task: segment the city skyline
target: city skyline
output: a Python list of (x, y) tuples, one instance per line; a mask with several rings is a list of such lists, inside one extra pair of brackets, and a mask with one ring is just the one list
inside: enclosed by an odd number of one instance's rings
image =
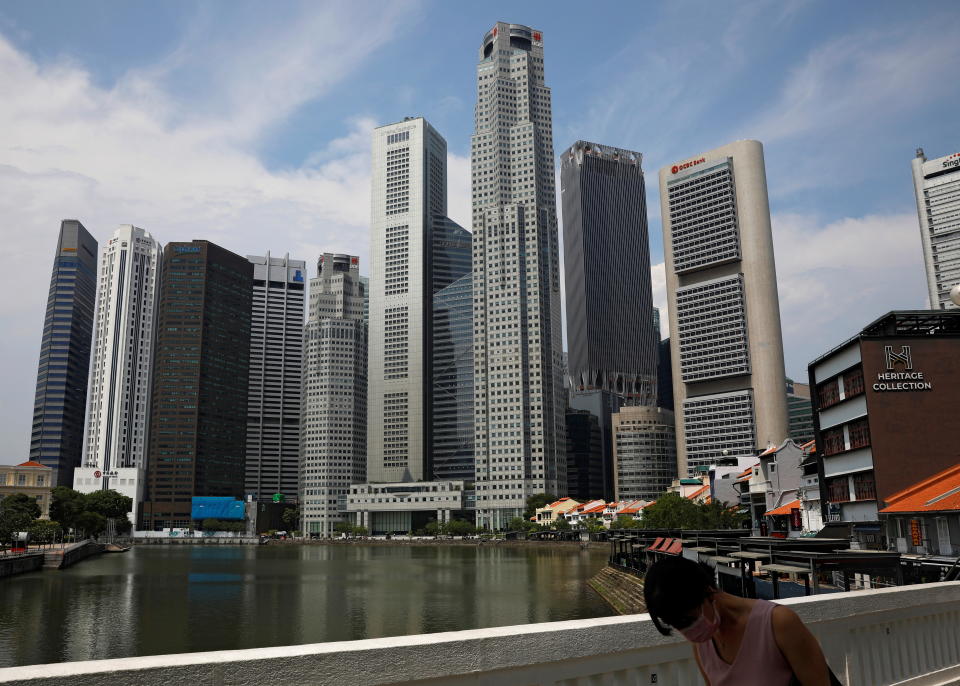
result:
[[(64, 217), (79, 217), (102, 242), (119, 222), (132, 221), (165, 242), (203, 236), (242, 254), (262, 249), (262, 236), (249, 230), (276, 221), (293, 227), (274, 247), (309, 257), (349, 241), (368, 228), (350, 212), (365, 213), (369, 179), (363, 164), (371, 123), (421, 113), (436, 122), (450, 142), (451, 216), (466, 225), (465, 162), (468, 146), (469, 61), (463, 50), (449, 50), (458, 76), (442, 75), (443, 92), (460, 100), (444, 109), (434, 96), (373, 104), (366, 86), (357, 94), (361, 117), (318, 118), (308, 129), (324, 125), (321, 148), (296, 146), (290, 138), (342, 84), (306, 78), (303, 64), (293, 64), (293, 75), (303, 80), (304, 94), (284, 97), (274, 113), (250, 103), (230, 118), (204, 100), (192, 119), (183, 108), (183, 91), (172, 87), (171, 74), (221, 48), (217, 39), (203, 51), (170, 10), (156, 30), (165, 32), (157, 53), (140, 52), (106, 67), (113, 43), (92, 52), (50, 27), (29, 8), (3, 8), (0, 30), (5, 79), (16, 99), (10, 112), (18, 112), (45, 88), (70, 86), (87, 108), (65, 110), (59, 100), (45, 102), (48, 120), (65, 122), (68, 110), (76, 126), (44, 129), (40, 120), (11, 119), (0, 142), (11, 172), (28, 197), (52, 196), (36, 209), (9, 208), (12, 246), (24, 258), (3, 279), (24, 279), (23, 265), (49, 260), (50, 224)], [(651, 170), (693, 149), (704, 149), (736, 137), (756, 137), (765, 142), (777, 253), (795, 257), (791, 265), (778, 258), (788, 373), (801, 379), (803, 366), (834, 338), (883, 309), (926, 306), (913, 191), (904, 162), (920, 144), (932, 159), (958, 150), (952, 127), (933, 114), (949, 95), (921, 87), (957, 66), (960, 53), (950, 44), (928, 45), (927, 38), (956, 19), (935, 5), (925, 18), (901, 18), (893, 4), (879, 8), (866, 27), (855, 27), (846, 12), (838, 12), (832, 33), (791, 46), (768, 79), (769, 93), (748, 96), (762, 113), (781, 117), (738, 118), (729, 101), (711, 90), (705, 100), (724, 104), (710, 119), (727, 122), (697, 134), (704, 145), (680, 145), (674, 121), (645, 131), (614, 121), (630, 99), (617, 97), (608, 109), (614, 114), (583, 121), (596, 107), (578, 106), (589, 71), (626, 53), (618, 44), (598, 58), (578, 49), (549, 63), (547, 75), (557, 95), (555, 149), (582, 137), (644, 151)], [(0, 433), (25, 453), (30, 421), (28, 403), (42, 304), (36, 294), (28, 294), (0, 312), (8, 331), (7, 370), (10, 386)], [(299, 19), (339, 21), (346, 27), (369, 20), (375, 47), (354, 55), (358, 77), (388, 60), (401, 66), (393, 82), (423, 88), (412, 73), (423, 57), (412, 48), (400, 48), (396, 37), (425, 19), (427, 5), (399, 17), (389, 11), (373, 19), (362, 5), (356, 12), (322, 7)], [(214, 203), (194, 214), (184, 211), (183, 179), (196, 186), (217, 175), (227, 159), (235, 169), (217, 188), (234, 190), (277, 181), (284, 197), (295, 199), (272, 217), (264, 205), (227, 203), (211, 213)], [(117, 154), (129, 134), (110, 126), (91, 138), (103, 146), (98, 156), (82, 154), (88, 144), (75, 135), (112, 112), (136, 117), (154, 96), (162, 105), (136, 149), (156, 162), (124, 182)], [(555, 20), (535, 6), (516, 17), (504, 7), (467, 13), (452, 24), (449, 40), (465, 40), (500, 18), (537, 25), (559, 45), (577, 22)], [(759, 5), (753, 13), (739, 12), (721, 24), (730, 33), (766, 20), (782, 35), (797, 36), (823, 6), (781, 13)], [(866, 103), (871, 113), (904, 93), (917, 96), (845, 136), (858, 111), (842, 85), (875, 84), (882, 77), (891, 77)], [(746, 64), (770, 48), (766, 42), (725, 43), (692, 19), (689, 31), (705, 49), (715, 46)], [(869, 59), (870, 47), (882, 41), (921, 77), (906, 80), (897, 69)], [(206, 142), (226, 141), (227, 155), (188, 153), (182, 145), (188, 133), (207, 131)], [(817, 304), (839, 273), (854, 283), (849, 300), (839, 299), (827, 313)], [(261, 54), (278, 35), (301, 36), (285, 18), (272, 25), (263, 40), (251, 45), (251, 54)], [(811, 100), (829, 99), (832, 122), (816, 115), (799, 124), (795, 115), (810, 111)], [(689, 82), (666, 94), (667, 102), (677, 103), (702, 77), (685, 67)], [(191, 170), (172, 181), (170, 151), (185, 154)], [(825, 264), (812, 265), (816, 253), (837, 239), (845, 246)], [(651, 18), (660, 29), (680, 27), (678, 18), (664, 9)], [(660, 246), (652, 244), (657, 304), (663, 304), (662, 285), (656, 281)], [(82, 193), (81, 179), (93, 179), (109, 193)], [(705, 104), (679, 118), (692, 129)], [(246, 8), (230, 18), (231, 22), (253, 21), (254, 10)], [(900, 277), (892, 287), (881, 283), (883, 274), (895, 269)], [(326, 52), (298, 54), (299, 59), (332, 59)], [(319, 210), (313, 225), (295, 208)], [(832, 322), (821, 334), (790, 336)], [(571, 77), (574, 58), (592, 60)], [(649, 70), (654, 52), (642, 52), (639, 61)], [(178, 44), (180, 64), (163, 59)], [(650, 216), (650, 234), (656, 236), (660, 217)], [(338, 237), (321, 241), (323, 223)], [(24, 150), (23, 143), (36, 140), (52, 143)], [(93, 36), (107, 28), (80, 23)], [(648, 206), (654, 208), (657, 194), (648, 185)], [(310, 165), (303, 165), (307, 149), (317, 153)], [(802, 97), (801, 84), (811, 85), (813, 95)], [(210, 96), (228, 94), (227, 81)], [(74, 176), (57, 176), (55, 169), (73, 170)], [(674, 73), (661, 64), (657, 78)], [(814, 190), (816, 202), (804, 212)]]

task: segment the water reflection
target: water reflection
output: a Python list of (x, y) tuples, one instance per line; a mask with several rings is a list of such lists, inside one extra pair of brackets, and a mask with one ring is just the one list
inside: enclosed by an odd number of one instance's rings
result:
[(62, 571), (44, 571), (6, 579), (0, 584), (0, 666), (209, 650), (232, 649), (424, 633), (609, 615), (610, 611), (584, 582), (605, 563), (606, 552), (559, 548), (475, 546), (338, 546), (136, 547), (127, 554), (102, 556)]

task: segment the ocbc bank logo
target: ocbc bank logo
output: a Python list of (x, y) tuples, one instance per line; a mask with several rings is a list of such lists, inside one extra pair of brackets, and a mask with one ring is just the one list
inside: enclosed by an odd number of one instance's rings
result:
[(701, 157), (701, 158), (678, 164), (672, 166), (671, 173), (675, 174), (681, 171), (700, 164), (705, 162), (705, 157)]

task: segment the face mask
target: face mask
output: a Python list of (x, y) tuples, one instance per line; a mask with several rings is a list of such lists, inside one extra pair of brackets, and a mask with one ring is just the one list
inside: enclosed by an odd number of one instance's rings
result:
[(712, 604), (714, 616), (714, 621), (707, 620), (703, 613), (689, 626), (678, 631), (689, 641), (693, 643), (702, 643), (708, 641), (715, 634), (719, 627), (720, 623), (720, 618), (714, 602)]

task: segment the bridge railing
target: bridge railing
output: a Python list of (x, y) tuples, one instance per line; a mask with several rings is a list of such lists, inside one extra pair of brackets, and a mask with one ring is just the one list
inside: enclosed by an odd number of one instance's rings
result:
[[(702, 684), (688, 644), (676, 637), (661, 637), (646, 614), (354, 641), (243, 650), (153, 656), (0, 669), (0, 683), (83, 686), (108, 683), (136, 683), (146, 686), (177, 683), (223, 685), (264, 684), (335, 684), (339, 686), (370, 686), (414, 683), (424, 686), (608, 686), (656, 684), (675, 686)], [(787, 599), (780, 602), (795, 609), (817, 635), (835, 672), (850, 686), (960, 684), (960, 581)]]

